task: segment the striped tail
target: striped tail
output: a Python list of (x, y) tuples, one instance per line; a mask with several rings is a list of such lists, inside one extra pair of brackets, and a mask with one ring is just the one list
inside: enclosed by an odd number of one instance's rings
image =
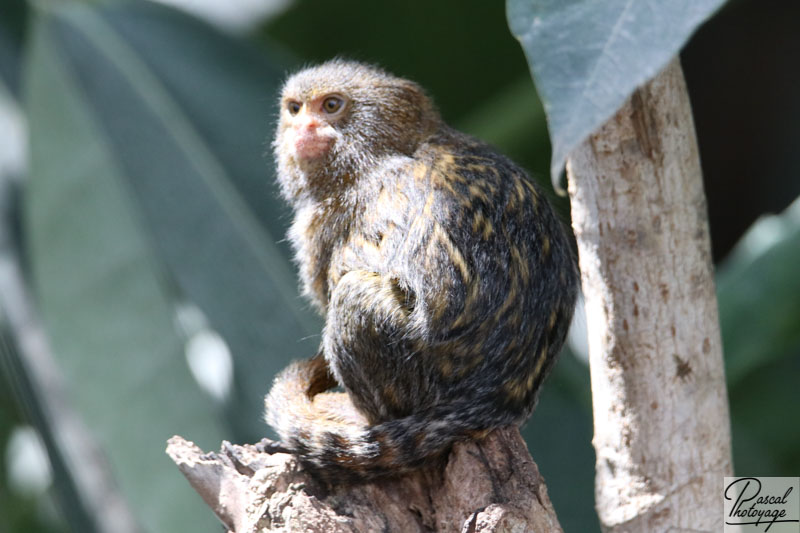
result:
[(325, 479), (357, 481), (409, 472), (444, 455), (457, 440), (482, 438), (492, 429), (515, 422), (507, 419), (495, 409), (488, 411), (483, 402), (473, 400), (459, 404), (450, 404), (370, 426), (365, 418), (355, 409), (346, 393), (322, 392), (336, 385), (321, 355), (311, 359), (291, 364), (279, 375), (266, 399), (266, 420), (278, 433), (284, 445), (298, 455), (301, 462)]

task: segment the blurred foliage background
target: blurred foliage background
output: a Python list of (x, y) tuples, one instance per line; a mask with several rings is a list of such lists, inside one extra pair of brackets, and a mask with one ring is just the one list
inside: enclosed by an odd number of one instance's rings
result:
[[(283, 234), (288, 223), (287, 209), (277, 200), (269, 146), (275, 114), (276, 91), (288, 71), (338, 55), (377, 63), (426, 87), (450, 124), (493, 143), (549, 188), (550, 149), (544, 116), (521, 49), (509, 32), (503, 3), (477, 0), (409, 1), (399, 6), (380, 2), (307, 0), (208, 2), (199, 17), (154, 2), (35, 2), (0, 0), (0, 393), (0, 532), (123, 531), (217, 531), (215, 520), (163, 453), (166, 439), (177, 432), (210, 451), (222, 440), (255, 441), (267, 431), (260, 419), (261, 399), (274, 373), (292, 359), (313, 353), (321, 324), (299, 297)], [(736, 474), (794, 476), (800, 471), (800, 276), (800, 99), (800, 4), (792, 0), (740, 0), (731, 2), (699, 30), (681, 54), (694, 109), (706, 183), (730, 394)], [(579, 319), (569, 345), (523, 433), (546, 481), (565, 531), (598, 531), (593, 508), (594, 459), (588, 370)], [(552, 196), (566, 221), (566, 200)]]

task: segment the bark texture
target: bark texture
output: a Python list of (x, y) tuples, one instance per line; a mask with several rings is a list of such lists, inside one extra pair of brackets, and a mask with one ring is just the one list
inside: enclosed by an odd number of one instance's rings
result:
[(653, 80), (636, 91), (614, 117), (572, 153), (567, 165), (574, 231), (577, 237), (588, 325), (596, 451), (596, 503), (602, 526), (610, 532), (722, 531), (721, 477), (731, 474), (729, 417), (702, 176), (689, 99), (679, 62), (676, 58)]
[(561, 532), (544, 483), (517, 429), (510, 427), (497, 430), (480, 442), (466, 442), (455, 445), (446, 462), (405, 477), (355, 485), (324, 486), (303, 470), (292, 455), (259, 453), (252, 445), (241, 446), (224, 443), (220, 452), (206, 454), (192, 443), (176, 436), (169, 440), (167, 452), (195, 489), (229, 530), (236, 533), (293, 532), (462, 532)]

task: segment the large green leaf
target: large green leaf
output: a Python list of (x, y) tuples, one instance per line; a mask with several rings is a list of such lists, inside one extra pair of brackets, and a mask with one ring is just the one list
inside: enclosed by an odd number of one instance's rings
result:
[(800, 282), (797, 266), (800, 262), (800, 197), (781, 214), (763, 217), (752, 226), (719, 268), (716, 281), (730, 401), (734, 459), (738, 474), (779, 476), (800, 469), (800, 457), (797, 446), (800, 441), (800, 427), (786, 407), (800, 404), (800, 390), (797, 386), (800, 373)]
[(153, 257), (112, 152), (96, 123), (88, 103), (58, 52), (59, 44), (52, 36), (56, 20), (49, 17), (38, 22), (33, 38), (27, 85), (27, 101), (31, 131), (31, 179), (28, 195), (28, 226), (35, 278), (46, 321), (76, 405), (107, 454), (122, 489), (148, 531), (178, 530), (187, 527), (199, 531), (212, 531), (209, 513), (175, 473), (163, 452), (164, 440), (174, 433), (184, 433), (210, 445), (224, 433), (209, 414), (214, 408), (193, 383), (183, 359), (181, 340), (174, 330), (170, 290)]
[[(35, 286), (48, 329), (77, 407), (111, 459), (111, 466), (145, 531), (211, 531), (215, 523), (163, 452), (166, 438), (177, 432), (207, 448), (215, 448), (221, 438), (254, 439), (266, 431), (260, 419), (262, 398), (274, 373), (291, 357), (307, 355), (314, 349), (315, 340), (299, 346), (298, 341), (318, 331), (318, 324), (297, 295), (295, 276), (287, 261), (277, 214), (282, 213), (263, 154), (282, 70), (266, 56), (190, 18), (155, 4), (140, 2), (99, 7), (72, 4), (38, 14), (28, 60), (25, 93), (31, 132), (31, 180), (27, 194), (26, 221)], [(175, 305), (186, 300), (199, 306), (228, 344), (234, 359), (234, 384), (224, 416), (192, 379), (183, 354), (184, 342), (175, 325)]]
[(738, 473), (778, 476), (797, 471), (800, 466), (797, 444), (800, 440), (800, 428), (786, 407), (800, 404), (800, 390), (797, 385), (800, 374), (800, 279), (797, 275), (797, 266), (800, 262), (800, 197), (781, 214), (761, 218), (752, 226), (719, 268), (717, 287), (731, 408), (734, 461)]
[(697, 27), (723, 4), (725, 0), (674, 0), (661, 2), (628, 0), (507, 0), (507, 16), (512, 33), (520, 40), (547, 115), (553, 149), (550, 173), (554, 180), (559, 176), (569, 153), (618, 109), (635, 88), (659, 72), (671, 58), (675, 56)]
[[(259, 54), (216, 33), (193, 19), (150, 3), (132, 3), (96, 13), (84, 8), (66, 12), (56, 27), (59, 43), (104, 130), (158, 252), (184, 296), (201, 307), (232, 349), (236, 383), (228, 413), (239, 440), (252, 440), (262, 436), (261, 399), (272, 375), (290, 359), (313, 352), (313, 336), (321, 328), (297, 295), (295, 275), (277, 244), (285, 232), (275, 224), (284, 208), (275, 198), (270, 165), (262, 156), (266, 140), (271, 137), (276, 93), (283, 72)], [(299, 339), (311, 339), (305, 346), (298, 346)]]
[(717, 278), (717, 289), (726, 359), (726, 370), (729, 383), (733, 387), (739, 385), (755, 370), (786, 357), (800, 357), (800, 277), (797, 272), (800, 261), (800, 197), (781, 214), (763, 217), (752, 226), (720, 267)]

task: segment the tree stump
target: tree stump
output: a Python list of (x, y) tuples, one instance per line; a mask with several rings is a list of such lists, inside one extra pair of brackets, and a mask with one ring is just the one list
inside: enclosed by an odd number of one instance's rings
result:
[(368, 483), (327, 485), (311, 476), (292, 455), (261, 453), (252, 445), (234, 445), (224, 442), (219, 452), (205, 453), (194, 444), (177, 435), (168, 441), (167, 452), (191, 484), (231, 533), (294, 532), (468, 532), (562, 532), (548, 495), (546, 486), (516, 427), (497, 429), (481, 441), (469, 441), (456, 444), (445, 461), (395, 479), (383, 479)]

